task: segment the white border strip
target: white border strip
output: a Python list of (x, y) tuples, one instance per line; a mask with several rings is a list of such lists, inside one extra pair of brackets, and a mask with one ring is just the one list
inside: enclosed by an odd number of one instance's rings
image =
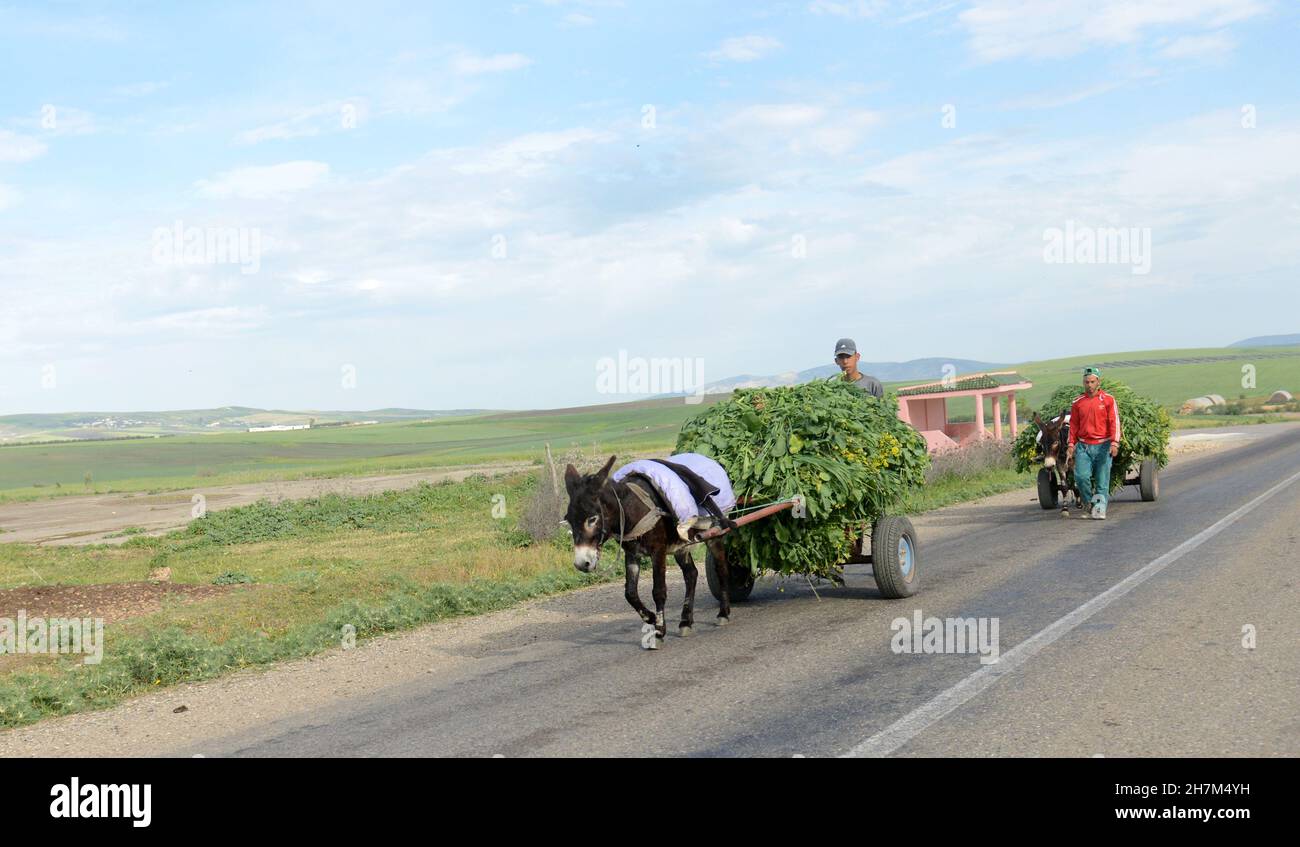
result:
[(840, 757), (882, 757), (893, 753), (923, 731), (978, 695), (1001, 678), (1013, 672), (1038, 653), (1115, 601), (1131, 591), (1189, 552), (1204, 544), (1278, 492), (1300, 479), (1299, 471), (1174, 548), (1003, 654), (997, 663), (986, 665), (889, 726), (859, 743)]

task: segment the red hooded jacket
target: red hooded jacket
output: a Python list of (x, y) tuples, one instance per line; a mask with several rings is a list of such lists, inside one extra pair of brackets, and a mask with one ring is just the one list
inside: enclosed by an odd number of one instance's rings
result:
[(1103, 390), (1099, 390), (1096, 396), (1089, 398), (1086, 393), (1080, 395), (1072, 404), (1070, 411), (1069, 444), (1073, 446), (1081, 440), (1088, 444), (1097, 444), (1106, 441), (1118, 442), (1121, 437), (1121, 429), (1116, 399)]

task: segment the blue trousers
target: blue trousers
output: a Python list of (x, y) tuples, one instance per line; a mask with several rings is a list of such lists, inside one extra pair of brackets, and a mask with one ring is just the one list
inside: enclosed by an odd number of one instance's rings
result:
[(1076, 488), (1084, 504), (1091, 505), (1094, 495), (1100, 495), (1103, 506), (1108, 502), (1112, 459), (1109, 453), (1111, 442), (1106, 440), (1098, 444), (1088, 444), (1080, 440), (1075, 446), (1075, 480)]

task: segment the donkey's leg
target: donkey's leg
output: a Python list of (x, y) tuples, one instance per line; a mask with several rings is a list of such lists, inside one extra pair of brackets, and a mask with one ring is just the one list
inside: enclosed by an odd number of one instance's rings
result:
[(654, 623), (654, 617), (643, 604), (639, 596), (638, 585), (640, 566), (638, 559), (631, 555), (627, 555), (625, 567), (625, 598), (646, 624)]
[(655, 635), (657, 639), (663, 639), (666, 634), (665, 606), (667, 597), (666, 574), (666, 550), (658, 549), (652, 554), (653, 568), (653, 597), (656, 609), (655, 620)]
[(729, 585), (730, 581), (728, 564), (725, 551), (725, 546), (720, 539), (714, 539), (707, 542), (708, 547), (714, 558), (716, 570), (721, 589), (720, 607), (717, 622), (720, 626), (729, 623), (731, 611), (729, 596)]
[(692, 632), (693, 624), (693, 607), (698, 571), (688, 548), (675, 554), (675, 559), (682, 571), (684, 579), (686, 594), (679, 627), (679, 632), (682, 637), (689, 637)]

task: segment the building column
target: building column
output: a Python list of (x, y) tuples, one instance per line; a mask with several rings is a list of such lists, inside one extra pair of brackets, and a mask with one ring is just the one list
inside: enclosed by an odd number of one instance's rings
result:
[(1002, 436), (1001, 395), (995, 394), (992, 399), (993, 430), (995, 438), (1000, 440)]
[(985, 437), (986, 431), (984, 412), (984, 396), (981, 392), (974, 395), (975, 405), (975, 419), (977, 427), (977, 438), (982, 439)]
[(1008, 393), (1009, 408), (1008, 412), (1009, 420), (1010, 435), (1013, 440), (1016, 436), (1018, 431), (1017, 411), (1016, 404), (1016, 397), (1015, 392)]

